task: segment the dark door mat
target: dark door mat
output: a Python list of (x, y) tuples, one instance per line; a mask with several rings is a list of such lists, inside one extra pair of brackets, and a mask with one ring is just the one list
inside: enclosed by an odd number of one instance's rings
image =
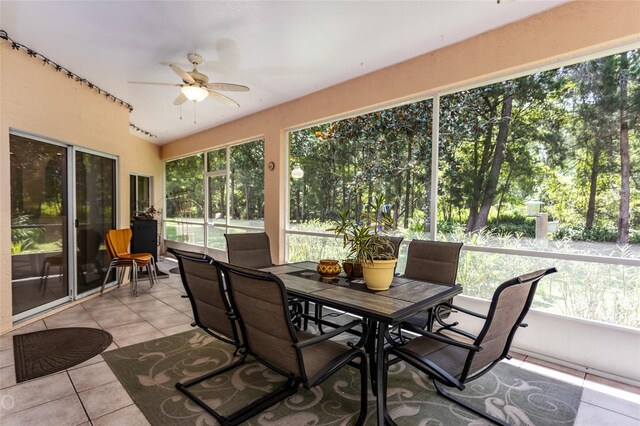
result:
[(13, 336), (16, 379), (17, 383), (58, 372), (81, 363), (99, 354), (107, 348), (112, 342), (112, 335), (98, 328), (59, 328), (17, 335)]

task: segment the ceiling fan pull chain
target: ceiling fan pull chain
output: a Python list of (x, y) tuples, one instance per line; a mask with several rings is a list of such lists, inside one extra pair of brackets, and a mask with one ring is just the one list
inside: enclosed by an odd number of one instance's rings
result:
[(182, 114), (182, 104), (180, 104), (180, 120), (181, 120), (183, 119)]
[(197, 103), (198, 102), (194, 101), (194, 124), (196, 124), (196, 115)]

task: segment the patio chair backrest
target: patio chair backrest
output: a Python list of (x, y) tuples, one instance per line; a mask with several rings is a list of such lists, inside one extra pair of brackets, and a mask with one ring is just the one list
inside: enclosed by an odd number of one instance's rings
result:
[(244, 267), (258, 269), (273, 266), (270, 249), (270, 243), (268, 235), (264, 232), (260, 233), (232, 234), (224, 234), (227, 242), (228, 260), (230, 264)]
[(211, 260), (211, 257), (204, 253), (195, 252), (173, 248), (168, 248), (167, 251), (171, 254), (178, 259), (178, 256), (197, 260)]
[(403, 241), (404, 237), (396, 237), (382, 236), (381, 238), (389, 242), (391, 246), (386, 246), (379, 250), (379, 254), (386, 254), (391, 255), (398, 259), (399, 255), (399, 251), (401, 242)]
[(475, 342), (476, 345), (483, 348), (478, 352), (470, 352), (468, 359), (462, 374), (461, 381), (465, 381), (465, 377), (480, 374), (508, 355), (513, 337), (527, 314), (533, 300), (538, 283), (544, 276), (556, 272), (556, 268), (552, 268), (537, 271), (506, 281), (497, 288), (493, 295), (485, 323)]
[(224, 341), (239, 346), (240, 342), (236, 323), (233, 317), (233, 312), (227, 298), (222, 281), (220, 270), (215, 265), (204, 259), (195, 259), (177, 255), (183, 284), (191, 304), (196, 325), (204, 329)]
[(419, 240), (412, 240), (408, 249), (406, 266), (404, 276), (407, 278), (420, 280), (449, 285), (454, 285), (456, 281), (460, 252), (462, 247), (462, 243), (456, 243), (435, 241)]
[(302, 377), (303, 370), (300, 352), (292, 345), (298, 341), (292, 324), (288, 308), (286, 291), (283, 283), (275, 275), (268, 273), (227, 264), (222, 264), (225, 277), (228, 285), (232, 306), (239, 320), (245, 345), (249, 353), (258, 358), (263, 362), (281, 373), (289, 376)]

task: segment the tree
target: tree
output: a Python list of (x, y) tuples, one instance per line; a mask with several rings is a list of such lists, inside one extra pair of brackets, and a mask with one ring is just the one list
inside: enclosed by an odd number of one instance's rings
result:
[(621, 179), (620, 200), (617, 243), (626, 245), (629, 241), (630, 197), (630, 173), (629, 142), (628, 100), (629, 59), (627, 51), (619, 55), (619, 95), (620, 99), (619, 104), (620, 136), (620, 161), (621, 165), (620, 174)]

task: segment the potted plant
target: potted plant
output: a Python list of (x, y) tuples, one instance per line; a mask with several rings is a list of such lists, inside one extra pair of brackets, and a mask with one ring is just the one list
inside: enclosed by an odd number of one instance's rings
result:
[(391, 213), (382, 196), (377, 196), (367, 206), (359, 221), (350, 219), (348, 210), (343, 210), (334, 222), (334, 227), (328, 230), (335, 232), (336, 237), (341, 237), (343, 241), (343, 246), (347, 251), (347, 258), (344, 262), (343, 266), (348, 276), (358, 276), (348, 272), (353, 269), (356, 273), (360, 266), (368, 288), (375, 290), (384, 290), (388, 289), (393, 279), (395, 267), (397, 260), (394, 256), (389, 254), (390, 242), (382, 237), (395, 228), (395, 222)]

